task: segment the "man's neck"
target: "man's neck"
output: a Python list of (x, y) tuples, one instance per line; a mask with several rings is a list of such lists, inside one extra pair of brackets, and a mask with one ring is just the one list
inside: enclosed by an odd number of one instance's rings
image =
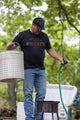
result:
[(32, 28), (31, 26), (30, 31), (31, 32), (33, 33)]

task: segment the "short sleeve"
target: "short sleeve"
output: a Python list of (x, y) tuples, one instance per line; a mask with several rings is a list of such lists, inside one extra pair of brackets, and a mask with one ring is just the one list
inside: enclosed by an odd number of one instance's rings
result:
[(14, 39), (12, 42), (15, 42), (15, 43), (17, 46), (16, 41), (17, 43), (21, 44), (22, 40), (22, 33), (20, 32)]
[(46, 34), (46, 44), (45, 49), (47, 50), (51, 48), (51, 46), (48, 36)]

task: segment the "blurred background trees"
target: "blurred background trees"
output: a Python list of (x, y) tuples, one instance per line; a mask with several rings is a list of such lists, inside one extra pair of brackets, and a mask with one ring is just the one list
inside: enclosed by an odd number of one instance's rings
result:
[[(78, 90), (79, 93), (80, 91), (80, 1), (78, 0), (66, 0), (68, 1), (62, 0), (23, 0), (12, 0), (14, 1), (8, 0), (0, 0), (0, 52), (6, 49), (6, 44), (10, 41), (12, 41), (17, 34), (21, 31), (23, 31), (30, 28), (32, 22), (35, 17), (42, 17), (45, 21), (45, 28), (46, 28), (44, 32), (47, 33), (50, 39), (51, 43), (53, 49), (57, 51), (59, 55), (68, 60), (68, 65), (62, 68), (61, 75), (61, 83), (64, 84), (68, 84), (76, 86)], [(16, 83), (1, 83), (0, 81), (0, 101), (2, 101), (1, 107), (5, 106), (8, 107), (14, 108), (15, 107), (17, 102), (19, 101), (23, 101), (23, 91), (22, 93), (23, 88), (23, 84), (22, 82)], [(60, 62), (52, 58), (45, 52), (45, 65), (47, 77), (47, 80), (49, 83), (58, 84), (58, 74), (59, 70)]]

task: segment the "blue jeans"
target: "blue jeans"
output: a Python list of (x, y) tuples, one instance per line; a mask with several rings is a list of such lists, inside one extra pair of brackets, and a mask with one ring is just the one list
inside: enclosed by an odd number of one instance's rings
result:
[[(37, 112), (37, 102), (36, 101), (43, 101), (45, 97), (46, 91), (46, 77), (45, 70), (44, 70), (37, 68), (34, 68), (30, 69), (26, 69), (24, 70), (25, 74), (25, 78), (23, 82), (23, 86), (24, 98), (24, 108), (26, 117), (25, 120), (34, 120), (34, 114), (38, 113)], [(36, 94), (35, 101), (35, 110), (34, 110), (32, 97), (33, 91), (33, 85), (35, 88)], [(37, 120), (41, 120), (41, 114), (39, 114)]]

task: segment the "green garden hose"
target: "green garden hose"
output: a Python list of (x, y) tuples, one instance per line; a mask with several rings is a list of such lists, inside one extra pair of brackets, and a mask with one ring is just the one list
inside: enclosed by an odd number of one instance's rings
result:
[(67, 111), (63, 102), (62, 96), (61, 89), (60, 77), (61, 69), (62, 65), (60, 65), (59, 72), (59, 87), (60, 97), (62, 104), (63, 107), (66, 113), (70, 120), (72, 120), (72, 119)]

